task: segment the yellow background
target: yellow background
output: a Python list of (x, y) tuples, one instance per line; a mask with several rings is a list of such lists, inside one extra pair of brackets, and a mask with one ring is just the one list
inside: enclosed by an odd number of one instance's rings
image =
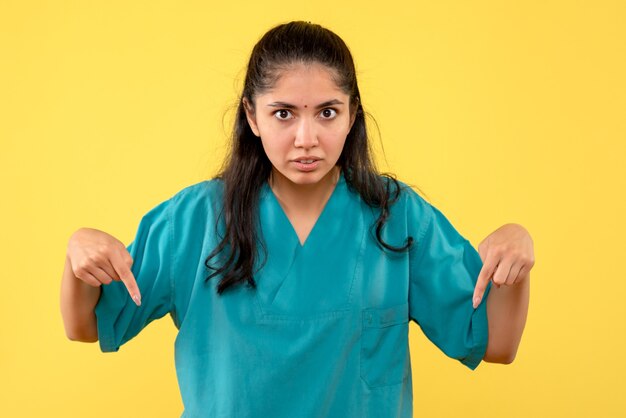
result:
[(2, 275), (0, 282), (0, 415), (8, 417), (176, 417), (183, 411), (174, 370), (173, 345), (176, 330), (168, 316), (152, 324), (116, 354), (101, 354), (97, 345), (66, 340), (59, 309), (59, 288), (67, 241), (73, 231), (84, 226), (102, 229), (129, 244), (143, 213), (184, 187), (212, 176), (221, 162), (247, 59), (254, 43), (271, 26), (298, 18), (326, 25), (344, 39), (355, 56), (364, 106), (380, 125), (381, 138), (374, 137), (376, 149), (386, 151), (379, 167), (422, 189), (474, 245), (505, 222), (521, 223), (533, 234), (536, 254), (529, 319), (516, 361), (507, 366), (482, 363), (474, 373), (437, 350), (413, 323), (410, 328), (415, 417), (617, 417), (625, 414), (626, 284), (623, 264), (626, 203), (626, 8), (623, 1), (411, 1), (401, 2), (325, 1), (304, 2), (122, 1), (47, 1), (2, 0), (0, 7), (0, 150)]

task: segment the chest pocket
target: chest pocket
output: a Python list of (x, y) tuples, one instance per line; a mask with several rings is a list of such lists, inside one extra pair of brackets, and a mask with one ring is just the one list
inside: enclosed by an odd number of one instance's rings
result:
[(410, 373), (410, 352), (408, 346), (409, 307), (406, 303), (401, 305), (385, 308), (371, 308), (362, 310), (362, 325), (360, 367), (361, 377), (370, 388), (401, 384)]

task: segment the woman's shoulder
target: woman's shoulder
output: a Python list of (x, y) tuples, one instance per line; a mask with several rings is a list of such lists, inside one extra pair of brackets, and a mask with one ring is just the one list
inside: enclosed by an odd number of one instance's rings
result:
[(423, 192), (416, 186), (408, 182), (399, 179), (394, 176), (384, 175), (380, 175), (381, 179), (388, 185), (390, 196), (394, 201), (394, 206), (398, 205), (404, 207), (410, 205), (423, 207), (430, 205), (424, 196), (422, 196)]
[(221, 179), (217, 178), (203, 180), (186, 186), (175, 193), (168, 199), (173, 207), (179, 209), (186, 209), (201, 206), (208, 209), (222, 203), (223, 189), (223, 183)]
[(428, 201), (425, 193), (416, 186), (409, 182), (389, 177), (385, 180), (390, 182), (390, 196), (395, 199), (390, 207), (391, 216), (397, 219), (402, 219), (408, 224), (416, 226), (421, 234), (433, 218), (434, 206)]
[(173, 195), (172, 198), (181, 199), (188, 198), (192, 198), (200, 196), (207, 197), (221, 195), (223, 188), (223, 181), (218, 178), (213, 178), (204, 180), (185, 186)]

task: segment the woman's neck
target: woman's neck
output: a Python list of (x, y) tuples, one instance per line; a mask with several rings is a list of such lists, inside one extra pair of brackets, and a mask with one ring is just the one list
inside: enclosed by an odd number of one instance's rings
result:
[(301, 185), (292, 182), (273, 168), (269, 181), (269, 184), (278, 200), (286, 211), (291, 212), (318, 212), (323, 208), (333, 191), (340, 176), (340, 170), (337, 165), (317, 183)]

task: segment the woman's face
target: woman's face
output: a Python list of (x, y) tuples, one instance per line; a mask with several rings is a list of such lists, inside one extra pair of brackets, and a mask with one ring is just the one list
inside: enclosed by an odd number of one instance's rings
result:
[(317, 183), (334, 168), (344, 146), (346, 138), (354, 121), (350, 114), (349, 97), (335, 84), (328, 69), (320, 64), (297, 64), (282, 72), (273, 88), (256, 97), (254, 112), (245, 98), (247, 118), (253, 133), (260, 138), (265, 152), (273, 166), (274, 174), (279, 174), (293, 183), (302, 185)]

